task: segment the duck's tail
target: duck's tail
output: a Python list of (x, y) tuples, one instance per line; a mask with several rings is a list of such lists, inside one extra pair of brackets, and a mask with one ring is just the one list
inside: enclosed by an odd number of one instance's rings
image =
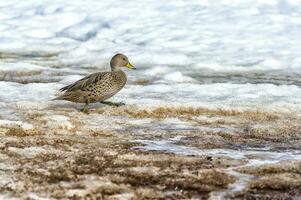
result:
[(61, 96), (58, 96), (58, 97), (51, 99), (51, 101), (56, 100), (63, 100), (65, 99)]
[(79, 91), (75, 92), (68, 92), (61, 95), (50, 100), (65, 100), (73, 102), (82, 103), (86, 102), (85, 101), (85, 96), (86, 96), (82, 91)]

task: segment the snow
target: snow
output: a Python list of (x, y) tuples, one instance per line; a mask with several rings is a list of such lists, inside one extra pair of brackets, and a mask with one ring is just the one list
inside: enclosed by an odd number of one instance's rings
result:
[(254, 159), (250, 159), (249, 163), (245, 166), (256, 166), (265, 164), (269, 164), (276, 163), (289, 160), (301, 160), (301, 151), (275, 152), (269, 152), (267, 149), (257, 148), (243, 150), (221, 149), (206, 149), (202, 150), (197, 148), (179, 145), (174, 143), (181, 140), (181, 137), (177, 137), (175, 138), (171, 138), (168, 140), (140, 140), (136, 141), (146, 146), (140, 146), (135, 148), (144, 150), (157, 151), (161, 151), (183, 155), (206, 155), (227, 157), (235, 159), (245, 159), (249, 157), (255, 157)]
[(265, 70), (278, 69), (283, 70), (287, 69), (300, 70), (299, 58), (300, 46), (298, 42), (300, 38), (300, 7), (296, 2), (279, 0), (265, 1), (230, 1), (219, 0), (214, 2), (197, 0), (186, 2), (179, 0), (161, 3), (154, 0), (140, 2), (132, 1), (126, 1), (126, 9), (118, 2), (106, 1), (76, 1), (68, 2), (59, 0), (54, 2), (49, 0), (41, 2), (30, 0), (25, 2), (21, 1), (15, 1), (11, 4), (1, 3), (0, 13), (1, 27), (0, 37), (2, 44), (0, 48), (1, 52), (22, 52), (26, 49), (36, 52), (57, 52), (66, 51), (72, 55), (75, 48), (81, 60), (90, 55), (96, 55), (100, 61), (121, 50), (127, 54), (131, 55), (137, 64), (195, 66), (201, 64), (215, 70), (217, 65), (222, 66), (220, 70), (231, 68), (260, 69)]
[[(241, 108), (256, 108), (266, 110), (271, 110), (301, 112), (301, 88), (293, 85), (281, 85), (279, 86), (271, 84), (243, 84), (221, 83), (198, 85), (200, 84), (187, 83), (167, 84), (160, 83), (143, 86), (131, 85), (126, 86), (120, 93), (113, 98), (113, 100), (125, 102), (130, 105), (133, 104), (145, 106), (165, 106), (169, 105), (180, 106), (198, 106), (214, 108), (234, 109)], [(48, 105), (55, 103), (50, 100), (59, 94), (58, 89), (64, 85), (60, 83), (36, 83), (22, 84), (10, 82), (0, 82), (0, 87), (2, 92), (0, 95), (0, 100), (5, 103), (10, 104), (14, 102), (14, 106), (25, 108), (43, 108)], [(81, 76), (67, 76), (63, 83), (71, 83), (70, 80), (76, 80)], [(0, 107), (6, 107), (6, 104), (2, 104)]]
[(185, 76), (183, 76), (183, 74), (181, 72), (177, 71), (169, 74), (164, 75), (163, 78), (164, 79), (167, 81), (174, 82), (181, 82), (179, 83), (188, 82), (196, 82), (195, 80), (189, 77)]
[(0, 62), (0, 72), (4, 72), (11, 71), (15, 72), (24, 71), (22, 72), (26, 71), (30, 71), (41, 70), (44, 68), (40, 66), (27, 63), (8, 63)]
[(51, 116), (46, 116), (40, 119), (45, 120), (46, 120), (49, 126), (54, 127), (58, 125), (61, 128), (66, 129), (70, 129), (74, 127), (70, 121), (68, 117), (61, 115), (49, 115)]
[(0, 200), (18, 200), (18, 198), (11, 197), (7, 195), (4, 195), (0, 194)]
[(56, 91), (61, 85), (54, 83), (40, 83), (22, 84), (11, 82), (0, 82), (0, 86), (1, 90), (0, 99), (3, 102), (16, 102), (25, 101), (34, 102), (50, 100), (52, 98), (53, 98)]
[(34, 146), (32, 147), (19, 148), (15, 147), (8, 147), (8, 151), (11, 153), (17, 154), (23, 157), (33, 158), (37, 156), (37, 155), (44, 154), (61, 154), (61, 151), (57, 150), (52, 147), (46, 146)]
[(19, 121), (5, 120), (0, 120), (0, 126), (19, 126), (23, 129), (26, 130), (32, 129), (33, 127), (32, 125), (26, 122)]
[(126, 99), (127, 103), (141, 104), (141, 99), (144, 105), (172, 105), (195, 106), (202, 106), (214, 108), (224, 108), (228, 109), (235, 108), (253, 108), (255, 107), (259, 109), (274, 110), (278, 109), (284, 111), (301, 111), (301, 91), (300, 87), (289, 85), (284, 85), (278, 86), (270, 84), (233, 84), (227, 83), (205, 84), (201, 85), (188, 83), (180, 83), (176, 84), (156, 84), (142, 87), (136, 86), (129, 86), (125, 89), (121, 91), (119, 95), (114, 98), (119, 100)]

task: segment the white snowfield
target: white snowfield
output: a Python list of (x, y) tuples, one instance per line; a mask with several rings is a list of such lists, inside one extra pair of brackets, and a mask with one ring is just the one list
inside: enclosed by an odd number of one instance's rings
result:
[[(301, 112), (301, 103), (300, 81), (301, 69), (301, 47), (299, 43), (301, 39), (301, 5), (299, 0), (240, 1), (236, 0), (228, 1), (189, 1), (175, 0), (162, 3), (155, 0), (137, 1), (31, 1), (0, 1), (0, 55), (3, 59), (0, 64), (0, 73), (41, 71), (40, 79), (48, 79), (53, 76), (50, 72), (68, 72), (70, 76), (59, 76), (54, 83), (30, 83), (25, 85), (17, 83), (1, 82), (0, 100), (5, 108), (7, 103), (22, 101), (40, 104), (47, 102), (56, 94), (57, 89), (91, 72), (107, 70), (110, 57), (117, 52), (124, 52), (139, 70), (129, 72), (129, 85), (119, 94), (114, 99), (130, 104), (149, 105), (189, 105), (228, 108), (253, 107)], [(215, 75), (224, 73), (242, 73), (242, 77), (233, 82), (229, 81), (228, 76), (224, 76), (222, 83), (215, 81)], [(249, 83), (243, 79), (250, 72), (255, 72), (249, 79), (257, 79), (257, 73), (275, 73), (263, 81)], [(45, 57), (54, 55), (55, 59), (47, 60), (47, 64), (31, 62), (30, 57)], [(151, 80), (148, 86), (133, 85), (133, 81), (142, 79)], [(206, 75), (201, 75), (209, 69), (209, 82), (202, 82)], [(6, 59), (11, 56), (12, 60)], [(283, 81), (278, 84), (277, 80)], [(56, 68), (50, 66), (55, 64)]]
[(291, 70), (300, 71), (300, 26), (301, 8), (299, 0), (243, 0), (219, 0), (215, 1), (203, 0), (174, 0), (162, 3), (156, 0), (134, 1), (112, 1), (108, 0), (98, 1), (74, 1), (52, 0), (39, 1), (31, 0), (24, 0), (0, 1), (0, 52), (26, 53), (33, 52), (39, 54), (65, 52), (61, 59), (72, 62), (99, 63), (107, 60), (113, 53), (121, 51), (129, 55), (137, 66), (143, 67), (147, 64), (154, 65), (182, 65), (184, 70), (194, 67), (204, 67), (216, 70), (232, 69)]
[[(277, 86), (270, 84), (261, 84), (257, 85), (249, 84), (224, 84), (220, 83), (200, 85), (188, 83), (180, 83), (176, 84), (157, 84), (145, 86), (135, 85), (129, 85), (111, 100), (118, 101), (122, 101), (127, 103), (145, 107), (160, 106), (182, 106), (203, 107), (229, 109), (261, 109), (268, 111), (301, 112), (301, 91), (300, 87), (283, 85)], [(9, 82), (0, 82), (1, 94), (0, 96), (2, 104), (0, 105), (3, 109), (7, 109), (7, 105), (17, 108), (27, 108), (43, 109), (48, 105), (58, 104), (51, 100), (57, 92), (63, 85), (54, 83), (38, 83), (24, 84)], [(68, 105), (73, 103), (64, 102)]]

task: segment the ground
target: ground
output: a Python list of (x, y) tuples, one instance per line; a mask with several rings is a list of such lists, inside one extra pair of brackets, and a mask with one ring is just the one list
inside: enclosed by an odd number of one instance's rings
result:
[[(79, 199), (84, 198), (117, 199), (181, 199), (185, 198), (210, 199), (224, 198), (229, 199), (287, 199), (300, 197), (300, 177), (301, 171), (300, 152), (301, 134), (300, 117), (284, 113), (269, 113), (257, 111), (243, 111), (243, 112), (186, 107), (160, 107), (152, 109), (145, 109), (133, 106), (109, 107), (92, 108), (89, 114), (84, 114), (73, 108), (52, 108), (55, 118), (50, 120), (46, 110), (42, 111), (33, 111), (24, 113), (27, 122), (34, 126), (29, 129), (24, 125), (18, 125), (0, 126), (1, 139), (0, 158), (2, 162), (0, 189), (4, 197), (26, 197), (34, 199), (38, 197)], [(103, 130), (91, 128), (96, 123), (103, 123), (109, 127)]]

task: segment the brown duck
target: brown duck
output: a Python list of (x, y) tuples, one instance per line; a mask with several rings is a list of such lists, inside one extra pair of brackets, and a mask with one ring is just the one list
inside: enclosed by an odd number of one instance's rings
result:
[(100, 72), (91, 74), (79, 80), (74, 83), (64, 87), (59, 90), (61, 91), (65, 91), (65, 93), (58, 97), (53, 100), (65, 100), (78, 103), (85, 103), (85, 107), (81, 110), (84, 112), (88, 112), (88, 104), (91, 103), (100, 102), (104, 104), (119, 106), (120, 105), (124, 105), (123, 103), (119, 103), (105, 102), (105, 100), (113, 96), (123, 88), (127, 81), (127, 77), (125, 73), (121, 69), (122, 67), (126, 67), (130, 69), (135, 69), (135, 67), (131, 64), (126, 56), (122, 54), (117, 54), (113, 56), (110, 62), (111, 68), (111, 72)]

